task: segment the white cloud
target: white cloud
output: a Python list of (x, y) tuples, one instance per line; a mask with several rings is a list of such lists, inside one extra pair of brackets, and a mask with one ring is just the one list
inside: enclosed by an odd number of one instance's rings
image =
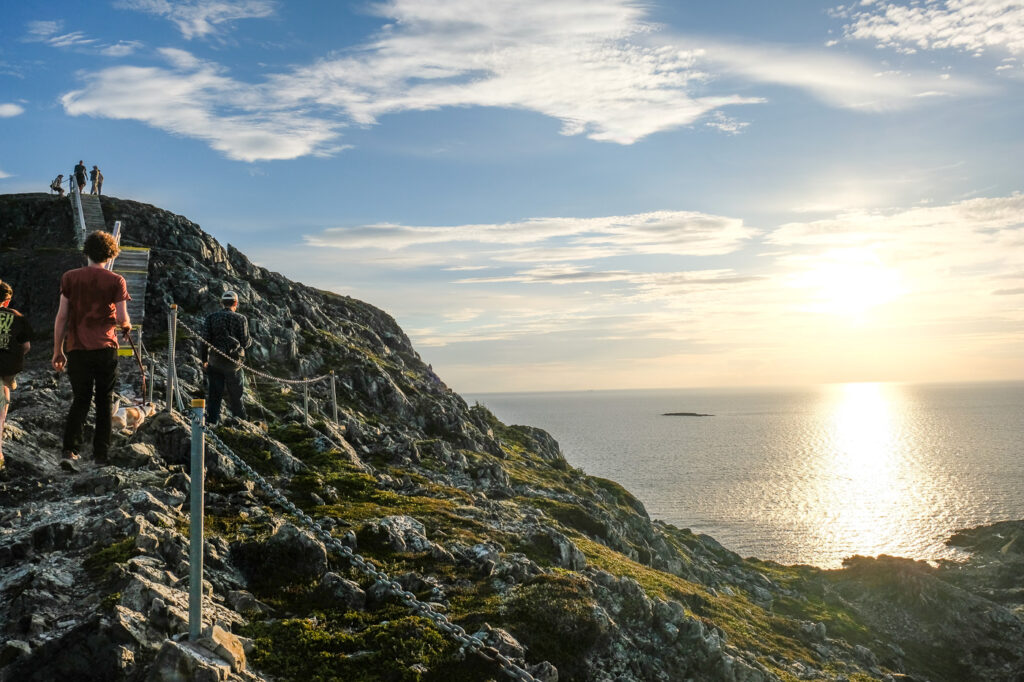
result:
[[(871, 211), (852, 211), (829, 219), (810, 222), (784, 224), (765, 238), (768, 243), (784, 245), (853, 246), (869, 243), (905, 243), (908, 237), (912, 236), (921, 242), (920, 247), (932, 250), (951, 239), (958, 240), (958, 247), (965, 247), (987, 241), (998, 235), (1013, 235), (1024, 236), (1024, 194), (1014, 194), (1007, 197), (970, 199), (951, 205), (922, 207), (893, 212)], [(944, 247), (953, 246), (947, 242)]]
[(926, 96), (954, 96), (981, 92), (977, 84), (950, 78), (948, 74), (931, 73), (918, 75), (894, 71), (881, 71), (862, 60), (834, 53), (763, 45), (708, 43), (707, 60), (722, 70), (755, 81), (803, 89), (829, 105), (845, 108), (879, 111), (906, 108)]
[(0, 179), (4, 179), (6, 178), (13, 177), (12, 176), (1, 169), (0, 170)]
[(740, 121), (727, 115), (720, 111), (715, 111), (708, 119), (705, 124), (706, 126), (717, 129), (728, 134), (738, 134), (745, 128), (749, 126), (749, 122)]
[(1000, 48), (1015, 54), (1024, 53), (1024, 4), (1018, 0), (931, 0), (926, 3), (878, 3), (866, 11), (854, 10), (839, 13), (850, 20), (843, 30), (848, 38), (874, 40), (880, 46), (898, 48), (908, 52), (918, 50), (953, 49), (977, 53), (993, 48)]
[[(731, 135), (749, 125), (723, 113), (726, 106), (764, 102), (764, 98), (731, 93), (715, 81), (720, 76), (805, 89), (831, 106), (877, 110), (906, 107), (940, 95), (958, 95), (976, 91), (977, 87), (957, 79), (892, 72), (879, 73), (862, 61), (822, 51), (720, 43), (670, 36), (648, 21), (645, 6), (632, 0), (524, 0), (514, 3), (481, 3), (477, 0), (390, 0), (371, 5), (369, 9), (390, 22), (366, 42), (291, 71), (267, 75), (261, 83), (245, 83), (229, 78), (221, 67), (180, 50), (162, 50), (173, 68), (112, 69), (85, 76), (87, 87), (63, 96), (68, 113), (136, 119), (174, 133), (201, 139), (230, 157), (243, 160), (280, 159), (337, 151), (336, 130), (346, 124), (372, 125), (387, 114), (455, 107), (496, 107), (536, 112), (561, 121), (563, 134), (628, 145), (655, 133), (699, 123)], [(201, 1), (124, 0), (121, 5), (174, 20), (186, 38), (209, 36), (236, 19), (271, 16), (276, 5), (266, 0)], [(39, 40), (92, 43), (78, 32), (61, 36), (58, 22), (35, 22), (32, 32)], [(123, 42), (102, 48), (107, 54), (128, 55), (138, 44)], [(160, 97), (163, 86), (179, 96), (171, 111)]]
[(128, 56), (134, 53), (142, 47), (142, 43), (138, 41), (128, 41), (122, 40), (117, 43), (101, 49), (101, 53), (106, 56), (115, 57), (123, 57)]
[(32, 21), (27, 24), (27, 35), (22, 39), (26, 42), (40, 42), (56, 48), (73, 48), (77, 51), (91, 52), (96, 51), (106, 56), (117, 57), (122, 57), (130, 55), (139, 49), (143, 44), (137, 41), (121, 40), (112, 45), (105, 45), (95, 38), (90, 38), (82, 31), (63, 32), (63, 21)]
[(272, 0), (179, 0), (175, 2), (168, 0), (121, 0), (117, 6), (126, 9), (145, 12), (166, 18), (176, 25), (183, 37), (187, 39), (209, 37), (229, 27), (232, 22), (243, 19), (264, 18), (274, 15), (277, 3)]
[(696, 96), (692, 91), (707, 80), (698, 49), (653, 39), (658, 28), (646, 22), (642, 5), (625, 0), (530, 0), (514, 3), (481, 3), (476, 0), (423, 1), (419, 0), (393, 0), (373, 6), (377, 14), (395, 21), (359, 49), (277, 77), (276, 89), (299, 102), (311, 102), (340, 109), (358, 123), (371, 124), (384, 114), (459, 106), (505, 107), (539, 112), (563, 122), (562, 133), (627, 144), (654, 133), (694, 123), (707, 113), (728, 105), (758, 102), (762, 99), (731, 94)]
[(324, 119), (274, 105), (273, 93), (230, 79), (217, 65), (197, 59), (188, 52), (165, 48), (160, 52), (172, 68), (119, 66), (84, 75), (86, 87), (63, 95), (61, 101), (68, 114), (138, 120), (171, 133), (203, 140), (230, 158), (248, 161), (267, 159), (288, 159), (311, 154), (323, 154), (335, 150), (330, 146), (337, 136), (336, 125)]
[(63, 27), (63, 21), (33, 21), (28, 23), (28, 34), (24, 39), (29, 42), (42, 42), (54, 47), (66, 48), (71, 47), (83, 47), (92, 46), (96, 43), (96, 39), (89, 38), (81, 31), (75, 31), (67, 33), (62, 33)]
[[(383, 224), (346, 228), (331, 228), (304, 238), (309, 245), (345, 249), (374, 249), (392, 251), (415, 247), (419, 249), (432, 245), (464, 243), (512, 248), (488, 252), (493, 259), (511, 261), (566, 259), (593, 258), (630, 254), (715, 255), (734, 251), (757, 233), (737, 219), (685, 211), (659, 211), (632, 215), (591, 218), (537, 218), (515, 223), (448, 226), (412, 226)], [(536, 245), (536, 251), (521, 249), (525, 245)]]
[(18, 104), (10, 103), (0, 103), (0, 118), (8, 118), (17, 116), (24, 113), (24, 108)]

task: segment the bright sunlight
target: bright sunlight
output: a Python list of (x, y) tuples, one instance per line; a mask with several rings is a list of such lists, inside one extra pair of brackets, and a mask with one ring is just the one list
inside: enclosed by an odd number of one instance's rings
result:
[(884, 266), (872, 252), (863, 250), (849, 250), (826, 254), (821, 264), (793, 279), (793, 286), (811, 291), (811, 301), (807, 308), (812, 311), (861, 318), (872, 308), (896, 299), (904, 293), (899, 272)]

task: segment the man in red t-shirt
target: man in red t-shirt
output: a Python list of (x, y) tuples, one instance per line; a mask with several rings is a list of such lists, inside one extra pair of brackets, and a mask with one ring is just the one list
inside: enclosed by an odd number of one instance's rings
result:
[(91, 401), (95, 399), (96, 425), (93, 443), (93, 456), (99, 462), (106, 460), (111, 437), (112, 395), (117, 379), (117, 349), (116, 330), (129, 333), (131, 325), (127, 310), (128, 293), (124, 278), (105, 268), (120, 252), (117, 243), (109, 233), (97, 231), (87, 236), (83, 249), (88, 259), (88, 266), (65, 272), (61, 280), (61, 299), (54, 326), (54, 343), (53, 366), (59, 373), (66, 365), (73, 392), (73, 401), (68, 415), (63, 438), (64, 459), (75, 460), (82, 445), (84, 425)]

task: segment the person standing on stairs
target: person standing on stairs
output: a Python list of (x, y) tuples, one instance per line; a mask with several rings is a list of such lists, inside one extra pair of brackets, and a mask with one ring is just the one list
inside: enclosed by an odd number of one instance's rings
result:
[(112, 395), (117, 379), (117, 328), (126, 334), (132, 329), (126, 303), (130, 299), (124, 277), (106, 268), (120, 250), (113, 236), (103, 231), (95, 231), (86, 238), (83, 250), (88, 259), (88, 266), (65, 272), (61, 280), (61, 298), (54, 326), (54, 348), (52, 366), (60, 373), (66, 366), (73, 393), (73, 399), (66, 422), (63, 439), (63, 457), (68, 460), (76, 460), (82, 444), (84, 427), (91, 400), (95, 403), (96, 423), (93, 442), (93, 458), (100, 463), (106, 460), (112, 433)]
[(79, 194), (83, 193), (86, 183), (86, 168), (82, 159), (74, 168), (74, 176), (79, 189)]
[(247, 318), (237, 312), (239, 296), (233, 291), (225, 291), (221, 299), (222, 309), (210, 314), (204, 321), (201, 335), (208, 343), (202, 344), (201, 359), (207, 372), (209, 388), (209, 402), (207, 414), (207, 423), (212, 426), (219, 421), (223, 397), (226, 390), (232, 414), (237, 418), (246, 419), (247, 415), (242, 400), (244, 386), (241, 365), (245, 349), (251, 346), (252, 340), (249, 334)]
[(98, 166), (94, 165), (91, 170), (89, 176), (91, 182), (90, 195), (98, 195), (102, 182), (102, 176), (98, 168)]
[(32, 332), (27, 318), (17, 311), (8, 307), (13, 295), (13, 289), (6, 283), (0, 280), (0, 375), (3, 384), (0, 390), (0, 471), (4, 468), (5, 463), (2, 451), (3, 432), (11, 396), (11, 391), (17, 388), (16, 374), (22, 370), (24, 357), (29, 350)]

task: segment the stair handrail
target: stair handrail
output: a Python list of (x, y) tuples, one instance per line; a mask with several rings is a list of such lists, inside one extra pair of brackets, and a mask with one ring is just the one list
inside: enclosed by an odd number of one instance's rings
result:
[(71, 178), (71, 190), (73, 206), (77, 211), (80, 232), (78, 236), (79, 245), (84, 244), (85, 236), (87, 232), (87, 228), (85, 223), (84, 212), (79, 189), (76, 176), (73, 171)]

